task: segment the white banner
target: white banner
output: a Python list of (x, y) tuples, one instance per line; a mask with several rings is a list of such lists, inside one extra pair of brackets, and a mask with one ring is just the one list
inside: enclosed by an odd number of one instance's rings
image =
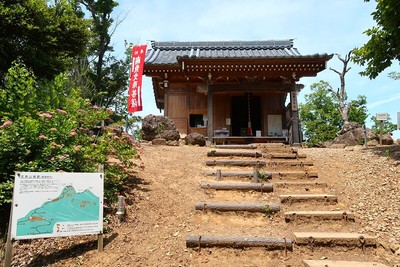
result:
[(104, 173), (82, 173), (16, 172), (14, 186), (12, 217), (12, 224), (11, 237), (15, 239), (27, 239), (64, 236), (92, 234), (98, 234), (102, 233), (103, 227), (103, 207)]

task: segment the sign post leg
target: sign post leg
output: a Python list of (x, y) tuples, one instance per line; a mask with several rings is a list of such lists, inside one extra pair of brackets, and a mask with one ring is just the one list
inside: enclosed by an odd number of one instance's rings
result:
[(103, 234), (101, 233), (99, 234), (98, 235), (98, 252), (102, 252), (104, 250), (103, 241), (104, 237), (103, 239)]
[(380, 145), (382, 146), (383, 131), (383, 121), (380, 121)]
[(11, 206), (9, 222), (8, 228), (6, 245), (5, 256), (4, 266), (6, 267), (10, 267), (11, 266), (12, 256), (12, 247), (13, 249), (11, 235), (12, 228), (12, 224), (13, 206), (14, 201), (13, 199)]

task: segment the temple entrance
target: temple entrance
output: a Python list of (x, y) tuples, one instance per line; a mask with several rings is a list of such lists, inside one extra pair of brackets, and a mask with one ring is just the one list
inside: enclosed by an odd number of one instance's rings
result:
[(251, 124), (252, 136), (255, 136), (257, 130), (261, 130), (261, 103), (260, 96), (251, 96), (246, 95), (242, 96), (232, 96), (231, 103), (232, 110), (231, 111), (231, 122), (232, 136), (249, 136), (248, 132), (249, 106), (250, 104), (250, 116)]

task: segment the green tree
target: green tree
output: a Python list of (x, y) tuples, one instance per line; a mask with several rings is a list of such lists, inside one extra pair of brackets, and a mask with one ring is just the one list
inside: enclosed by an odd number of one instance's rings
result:
[[(362, 66), (366, 66), (365, 70), (361, 72), (362, 75), (367, 76), (371, 79), (375, 78), (384, 70), (391, 65), (393, 60), (400, 60), (400, 19), (399, 21), (400, 13), (400, 1), (396, 0), (375, 0), (377, 3), (376, 10), (371, 14), (377, 25), (363, 32), (370, 38), (368, 42), (361, 47), (354, 49), (353, 60), (356, 63)], [(365, 2), (369, 2), (369, 0), (365, 0)]]
[[(390, 133), (396, 130), (397, 130), (397, 124), (391, 122), (390, 116), (388, 114), (388, 119), (387, 121), (383, 121), (383, 126), (382, 133), (385, 134)], [(376, 120), (376, 117), (372, 115), (371, 120), (374, 124), (371, 128), (371, 129), (374, 133), (379, 134), (380, 132), (380, 127), (381, 121)]]
[[(310, 86), (311, 93), (305, 96), (305, 104), (300, 104), (300, 108), (299, 110), (305, 137), (306, 137), (308, 145), (315, 146), (321, 143), (321, 142), (333, 140), (342, 127), (344, 122), (339, 110), (340, 104), (336, 94), (332, 94), (330, 84), (325, 81), (321, 81)], [(352, 104), (349, 110), (349, 120), (363, 125), (365, 120), (368, 116), (366, 106), (366, 96), (358, 96), (357, 100), (352, 100)]]
[[(116, 58), (113, 54), (113, 48), (111, 45), (111, 39), (118, 25), (124, 20), (114, 19), (112, 15), (113, 10), (119, 4), (115, 1), (111, 0), (76, 0), (84, 6), (90, 15), (91, 19), (91, 24), (90, 29), (92, 33), (88, 48), (89, 53), (87, 59), (87, 78), (89, 78), (92, 86), (85, 93), (92, 103), (106, 108), (115, 105), (118, 101), (117, 96), (121, 94), (127, 89), (129, 74), (130, 53), (123, 59)], [(130, 47), (125, 43), (126, 47), (130, 52)]]
[(367, 104), (367, 100), (365, 96), (361, 95), (359, 95), (356, 100), (353, 100), (350, 108), (349, 115), (349, 121), (354, 122), (356, 122), (362, 125), (365, 124), (365, 120), (367, 119), (368, 115)]
[(0, 2), (0, 80), (4, 76), (13, 61), (17, 59), (21, 60), (31, 69), (32, 69), (37, 77), (53, 78), (60, 73), (70, 68), (76, 57), (85, 55), (89, 32), (88, 29), (88, 21), (83, 18), (81, 14), (75, 12), (74, 7), (66, 0), (57, 1), (37, 0), (33, 1), (29, 0), (23, 0), (17, 1), (5, 0)]
[(315, 146), (322, 142), (334, 139), (341, 126), (342, 120), (338, 108), (338, 103), (330, 95), (328, 89), (330, 86), (326, 81), (320, 81), (320, 82), (312, 84), (310, 88), (312, 93), (305, 96), (305, 103), (300, 105), (299, 110), (305, 137), (307, 139), (307, 143), (311, 146)]

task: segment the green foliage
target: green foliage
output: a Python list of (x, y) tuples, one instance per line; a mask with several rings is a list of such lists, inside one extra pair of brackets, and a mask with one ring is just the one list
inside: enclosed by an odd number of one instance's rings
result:
[[(383, 121), (383, 126), (382, 133), (385, 134), (390, 133), (396, 130), (397, 130), (397, 124), (391, 122), (391, 119), (389, 115), (388, 114), (388, 119), (387, 121)], [(380, 127), (381, 121), (376, 120), (376, 117), (372, 115), (371, 120), (374, 124), (371, 128), (372, 131), (377, 134), (380, 134)]]
[(71, 5), (68, 0), (52, 1), (53, 5), (47, 4), (51, 1), (43, 0), (22, 0), (20, 1), (0, 1), (0, 77), (5, 74), (13, 61), (20, 59), (33, 70), (38, 77), (43, 77), (52, 78), (69, 68), (75, 57), (84, 55), (89, 36), (88, 25), (88, 21), (81, 16), (84, 14), (77, 14)]
[(304, 134), (307, 140), (307, 145), (314, 146), (325, 141), (332, 140), (340, 129), (341, 125), (341, 117), (338, 108), (338, 103), (330, 95), (327, 89), (329, 88), (329, 84), (323, 80), (318, 83), (311, 84), (311, 94), (305, 96), (305, 104), (300, 104), (300, 109), (299, 107), (301, 121), (304, 128)]
[(271, 175), (265, 172), (259, 172), (258, 175), (259, 175), (259, 179), (263, 181), (266, 181), (271, 178)]
[[(339, 103), (337, 97), (327, 90), (331, 87), (325, 80), (311, 85), (311, 93), (305, 96), (305, 104), (300, 104), (300, 108), (299, 111), (305, 137), (309, 146), (318, 146), (321, 142), (333, 140), (336, 136), (337, 132), (341, 129), (343, 122), (339, 110)], [(352, 103), (349, 114), (349, 120), (363, 124), (365, 120), (368, 116), (366, 106), (366, 96), (359, 96), (357, 100), (353, 100)]]
[[(376, 10), (371, 14), (377, 25), (363, 32), (370, 38), (368, 42), (361, 47), (354, 50), (352, 61), (362, 66), (366, 65), (366, 69), (361, 74), (372, 79), (376, 78), (381, 72), (391, 65), (393, 60), (400, 60), (400, 20), (398, 19), (400, 16), (400, 1), (396, 0), (376, 0), (377, 3)], [(369, 3), (369, 0), (364, 1)]]
[(349, 121), (354, 122), (356, 122), (362, 125), (365, 124), (365, 120), (367, 119), (368, 115), (367, 104), (367, 100), (365, 96), (359, 95), (357, 99), (352, 101), (349, 113)]
[[(102, 127), (101, 123), (110, 119), (112, 111), (93, 106), (90, 102), (79, 97), (79, 90), (69, 88), (69, 81), (65, 75), (59, 75), (51, 82), (37, 82), (33, 74), (26, 69), (22, 64), (16, 63), (6, 76), (5, 88), (0, 88), (0, 159), (0, 206), (10, 201), (13, 176), (15, 171), (30, 171), (53, 172), (59, 171), (72, 172), (96, 172), (98, 165), (105, 164), (105, 194), (108, 200), (112, 201), (125, 182), (131, 176), (130, 172), (136, 168), (142, 167), (139, 155), (139, 147), (132, 139), (117, 126), (113, 127)], [(42, 91), (48, 92), (51, 96), (44, 96)]]
[[(115, 1), (111, 0), (79, 0), (91, 16), (91, 23), (90, 28), (92, 35), (88, 44), (87, 71), (85, 78), (90, 80), (92, 85), (92, 90), (86, 92), (86, 97), (90, 99), (93, 104), (103, 107), (112, 107), (115, 105), (120, 105), (118, 96), (123, 94), (127, 88), (129, 77), (130, 52), (129, 51), (124, 59), (119, 59), (112, 55), (113, 49), (111, 45), (111, 38), (120, 21), (114, 21), (112, 14), (113, 10), (119, 4)], [(126, 43), (127, 50), (131, 51), (131, 46)]]

